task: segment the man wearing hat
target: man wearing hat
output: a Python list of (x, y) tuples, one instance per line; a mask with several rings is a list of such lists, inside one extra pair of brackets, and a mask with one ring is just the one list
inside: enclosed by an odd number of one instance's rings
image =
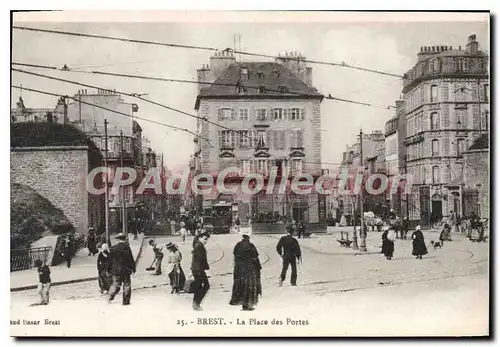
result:
[(193, 298), (193, 309), (197, 311), (201, 311), (201, 303), (203, 299), (207, 293), (210, 287), (206, 270), (209, 270), (205, 245), (207, 243), (210, 236), (209, 232), (204, 232), (197, 237), (196, 241), (193, 248), (192, 255), (192, 261), (191, 268), (194, 281), (193, 284), (194, 297)]
[(297, 240), (293, 237), (294, 231), (293, 227), (289, 226), (287, 229), (288, 235), (281, 237), (277, 245), (276, 249), (278, 254), (282, 257), (283, 261), (282, 269), (279, 280), (279, 286), (282, 286), (283, 282), (285, 279), (289, 264), (291, 267), (291, 285), (296, 287), (297, 273), (297, 260), (301, 261), (301, 251), (300, 246)]
[(127, 236), (123, 233), (119, 233), (115, 238), (118, 242), (110, 250), (111, 267), (112, 283), (110, 290), (109, 301), (110, 304), (114, 298), (118, 293), (123, 283), (123, 305), (129, 305), (131, 297), (131, 274), (136, 273), (136, 264), (131, 250), (129, 246), (125, 241)]

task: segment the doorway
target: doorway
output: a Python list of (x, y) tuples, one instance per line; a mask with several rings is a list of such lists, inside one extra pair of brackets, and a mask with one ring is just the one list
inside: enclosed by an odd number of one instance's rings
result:
[(431, 208), (432, 212), (431, 212), (433, 223), (438, 223), (442, 218), (442, 201), (440, 200), (434, 200), (433, 198)]

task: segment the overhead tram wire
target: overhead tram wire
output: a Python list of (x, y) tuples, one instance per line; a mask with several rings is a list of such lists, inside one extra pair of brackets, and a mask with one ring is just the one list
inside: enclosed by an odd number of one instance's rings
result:
[[(238, 87), (260, 90), (263, 87), (255, 86), (250, 86), (243, 84), (226, 83), (206, 82), (178, 79), (173, 79), (157, 77), (137, 75), (98, 71), (78, 71), (72, 70), (65, 65), (60, 69), (55, 68), (52, 66), (47, 66), (37, 65), (37, 67), (54, 70), (54, 69), (67, 72), (102, 75), (107, 76), (127, 78), (148, 80), (164, 82), (186, 83), (195, 84), (223, 86)], [(376, 105), (370, 103), (335, 97), (330, 94), (323, 95), (324, 99), (360, 105), (387, 110), (395, 107), (391, 105), (388, 106)], [(282, 94), (290, 94), (298, 96), (309, 96), (305, 94), (288, 90), (285, 91), (277, 89), (273, 89), (265, 87), (265, 91), (281, 93)], [(27, 66), (31, 66), (34, 64), (29, 64), (13, 62), (12, 65)]]
[(91, 34), (80, 33), (74, 32), (55, 30), (44, 29), (36, 28), (23, 27), (19, 26), (12, 26), (13, 29), (29, 31), (48, 33), (53, 34), (57, 34), (80, 37), (102, 39), (132, 43), (136, 43), (152, 45), (168, 47), (177, 48), (195, 49), (200, 50), (217, 51), (216, 48), (192, 45), (186, 45), (144, 40), (130, 39), (110, 36)]
[[(172, 111), (198, 119), (205, 121), (208, 123), (226, 130), (235, 131), (239, 131), (234, 129), (220, 124), (209, 120), (205, 117), (201, 117), (166, 105), (156, 102), (152, 100), (146, 99), (134, 93), (127, 93), (114, 89), (112, 89), (120, 94), (135, 98), (154, 105), (165, 108)], [(22, 70), (18, 69), (11, 69), (14, 71), (49, 79), (91, 88), (100, 89), (107, 91), (111, 91), (111, 89), (103, 88), (99, 86), (93, 85), (65, 79), (55, 77)], [(201, 136), (197, 135), (196, 136), (201, 138)], [(248, 138), (252, 138), (249, 135)]]
[[(233, 131), (237, 132), (240, 136), (246, 137), (251, 140), (253, 139), (250, 135), (246, 135), (241, 131), (225, 126), (213, 121), (208, 120), (208, 118), (199, 116), (165, 105), (142, 97), (138, 95), (133, 93), (129, 93), (118, 91), (118, 93), (131, 97), (136, 98), (143, 101), (157, 106), (162, 107), (175, 112), (205, 121), (208, 123), (226, 130)], [(82, 86), (90, 88), (100, 89), (107, 90), (112, 90), (98, 86), (92, 85), (71, 80), (64, 79), (52, 76), (45, 75), (13, 68), (12, 70), (18, 72), (32, 75), (40, 77), (63, 82)], [(329, 98), (341, 101), (364, 105), (366, 106), (377, 107), (366, 103), (359, 102), (338, 98), (334, 98), (330, 96), (324, 98)], [(29, 64), (13, 63), (13, 65), (19, 65), (24, 66)], [(203, 139), (200, 135), (190, 132), (194, 135)], [(395, 106), (390, 106), (386, 108), (388, 109)], [(205, 139), (207, 141), (211, 144), (209, 140)], [(70, 70), (62, 70), (65, 71), (72, 71)], [(46, 68), (52, 68), (51, 66)], [(380, 108), (387, 109), (382, 107)], [(148, 121), (147, 119), (144, 120)]]
[(182, 128), (172, 125), (156, 121), (141, 117), (129, 115), (129, 114), (118, 111), (99, 105), (83, 101), (77, 98), (61, 94), (48, 92), (35, 89), (29, 88), (22, 86), (11, 85), (11, 87), (18, 89), (22, 89), (24, 91), (28, 91), (32, 92), (51, 96), (60, 97), (71, 99), (77, 102), (108, 111), (117, 114), (124, 116), (129, 118), (138, 119), (155, 124), (164, 126), (170, 128), (174, 130), (179, 130), (190, 134), (205, 140), (212, 146), (210, 140), (203, 137), (186, 128)]
[[(75, 36), (87, 38), (102, 39), (132, 43), (136, 43), (177, 48), (193, 49), (211, 51), (213, 52), (220, 51), (218, 48), (192, 45), (184, 45), (171, 43), (143, 40), (131, 39), (109, 36), (64, 31), (25, 27), (17, 26), (13, 26), (13, 29), (54, 34)], [(322, 61), (311, 59), (300, 59), (302, 61), (313, 64), (341, 67), (367, 72), (393, 77), (401, 78), (405, 79), (405, 76), (378, 70), (361, 67), (348, 64), (345, 62), (338, 63)], [(248, 52), (227, 48), (221, 51), (231, 52), (235, 54), (276, 59), (277, 57), (272, 55)], [(278, 57), (286, 60), (296, 60), (300, 57), (293, 57), (295, 56), (287, 57)]]

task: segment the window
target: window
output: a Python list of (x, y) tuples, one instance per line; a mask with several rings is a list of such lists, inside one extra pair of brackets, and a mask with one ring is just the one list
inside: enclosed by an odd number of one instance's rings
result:
[(433, 140), (432, 141), (432, 157), (439, 156), (439, 140), (435, 139)]
[(267, 119), (267, 109), (263, 108), (256, 110), (256, 116), (257, 120), (262, 121), (268, 120)]
[(431, 130), (438, 130), (439, 128), (439, 114), (435, 112), (433, 113), (431, 113), (430, 118), (431, 126)]
[(467, 120), (466, 111), (464, 110), (458, 110), (456, 111), (457, 117), (457, 129), (466, 129), (467, 127)]
[(266, 138), (266, 132), (264, 131), (258, 131), (257, 134), (257, 144), (261, 143), (264, 146), (262, 147), (267, 147)]
[(227, 108), (219, 108), (218, 111), (218, 119), (219, 121), (230, 120), (234, 120), (236, 117), (236, 111), (235, 109)]
[(460, 59), (459, 57), (458, 62), (458, 71), (460, 72), (464, 70), (464, 63), (463, 59)]
[(465, 143), (464, 139), (458, 139), (457, 144), (457, 156), (461, 156), (465, 149), (464, 150)]
[(292, 120), (297, 120), (301, 119), (301, 109), (297, 108), (292, 108), (291, 110), (290, 108), (290, 112), (289, 119)]
[(257, 170), (259, 174), (263, 174), (263, 175), (267, 174), (268, 169), (267, 164), (267, 159), (257, 159)]
[(242, 94), (248, 91), (247, 90), (244, 86), (237, 85), (237, 92), (238, 94)]
[(302, 165), (302, 159), (293, 159), (292, 162), (292, 169), (296, 174), (300, 174), (301, 173), (303, 168)]
[(257, 75), (258, 79), (264, 79), (264, 73), (262, 72), (257, 72)]
[(266, 88), (262, 86), (260, 86), (258, 90), (259, 94), (264, 94), (266, 92)]
[(240, 108), (239, 111), (239, 119), (242, 120), (249, 120), (249, 110), (245, 108)]
[(434, 73), (439, 73), (440, 69), (440, 61), (439, 59), (435, 59), (433, 63), (434, 67)]
[(489, 84), (484, 84), (483, 87), (483, 101), (485, 102), (489, 102)]
[(489, 119), (489, 111), (484, 111), (482, 112), (481, 123), (481, 129), (488, 129)]
[(440, 181), (440, 171), (438, 166), (433, 166), (432, 171), (432, 183), (439, 183)]
[(438, 102), (438, 86), (436, 85), (432, 85), (430, 90), (431, 92), (430, 98), (430, 102), (433, 103)]
[(281, 150), (285, 149), (285, 132), (283, 131), (274, 131), (273, 134), (274, 134), (273, 143), (274, 149)]
[(250, 136), (249, 131), (245, 130), (241, 130), (240, 132), (239, 130), (239, 142), (240, 148), (249, 148), (250, 146)]
[(248, 160), (240, 160), (240, 169), (241, 169), (243, 174), (246, 175), (250, 173), (250, 161)]
[(234, 147), (235, 139), (235, 132), (233, 131), (225, 130), (220, 132), (219, 142), (220, 144), (220, 148), (232, 148)]
[(290, 147), (303, 147), (303, 132), (302, 130), (298, 130), (296, 131), (295, 131), (291, 134), (292, 138), (292, 146)]
[(275, 109), (271, 109), (271, 115), (274, 120), (283, 120), (284, 118), (284, 109), (280, 108), (273, 108)]
[(279, 92), (282, 93), (287, 93), (288, 91), (287, 87), (285, 86), (279, 86), (278, 89)]

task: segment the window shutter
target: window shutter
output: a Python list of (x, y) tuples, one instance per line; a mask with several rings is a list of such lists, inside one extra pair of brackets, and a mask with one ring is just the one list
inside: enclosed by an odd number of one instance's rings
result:
[(266, 146), (270, 148), (272, 148), (271, 143), (271, 131), (266, 131), (265, 134), (265, 138)]
[(222, 115), (223, 113), (221, 108), (218, 108), (217, 111), (218, 120), (221, 121), (222, 119)]
[(450, 153), (450, 140), (449, 138), (450, 137), (446, 138), (442, 141), (444, 146), (442, 147), (444, 147), (441, 155), (449, 155)]
[(218, 142), (219, 148), (221, 148), (223, 143), (222, 138), (222, 131), (219, 131), (217, 132), (218, 136)]
[(241, 131), (235, 131), (235, 137), (234, 148), (240, 148), (241, 146), (241, 139), (243, 135), (242, 135)]
[(303, 132), (304, 131), (300, 130), (298, 131), (297, 132), (297, 146), (299, 147), (303, 147)]
[(305, 118), (305, 110), (306, 109), (302, 108), (300, 110), (300, 120), (304, 120)]

